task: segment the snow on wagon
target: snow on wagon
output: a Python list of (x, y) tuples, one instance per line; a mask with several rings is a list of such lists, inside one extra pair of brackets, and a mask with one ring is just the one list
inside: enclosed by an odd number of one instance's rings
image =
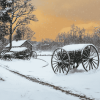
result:
[(67, 45), (61, 48), (57, 48), (53, 53), (51, 60), (51, 65), (54, 72), (55, 73), (62, 73), (67, 74), (69, 71), (71, 67), (76, 68), (82, 63), (83, 67), (86, 71), (88, 71), (92, 69), (97, 69), (99, 65), (99, 57), (97, 49), (93, 44), (74, 44), (70, 45)]

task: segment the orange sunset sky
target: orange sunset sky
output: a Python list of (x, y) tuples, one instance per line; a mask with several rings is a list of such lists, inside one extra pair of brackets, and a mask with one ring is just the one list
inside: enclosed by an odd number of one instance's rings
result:
[(100, 25), (100, 0), (32, 0), (32, 2), (36, 9), (33, 13), (34, 13), (39, 21), (37, 22), (31, 22), (29, 26), (30, 26), (32, 30), (36, 33), (34, 36), (35, 38), (36, 36), (36, 40), (39, 41), (46, 38), (55, 39), (58, 33), (65, 32), (67, 33), (69, 31), (72, 24), (76, 25), (81, 28), (85, 28), (86, 30), (86, 32), (92, 33), (94, 28)]

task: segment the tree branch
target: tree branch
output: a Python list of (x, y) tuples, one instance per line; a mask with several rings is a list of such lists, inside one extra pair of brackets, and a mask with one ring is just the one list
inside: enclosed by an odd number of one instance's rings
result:
[(12, 25), (16, 22), (19, 17), (16, 17), (14, 21), (13, 20)]
[(18, 24), (20, 25), (16, 25), (13, 29), (12, 34), (13, 34), (17, 27), (21, 26), (22, 25), (27, 25), (25, 24)]

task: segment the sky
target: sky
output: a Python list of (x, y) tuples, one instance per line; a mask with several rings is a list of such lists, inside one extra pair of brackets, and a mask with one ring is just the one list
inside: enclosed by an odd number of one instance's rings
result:
[(37, 34), (33, 35), (35, 36), (37, 41), (41, 41), (41, 40), (46, 38), (55, 39), (58, 33), (66, 32), (67, 33), (70, 29), (71, 25), (75, 24), (73, 25), (80, 27), (81, 29), (84, 28), (87, 30), (85, 31), (91, 34), (93, 31), (94, 27), (96, 27), (100, 25), (99, 22), (100, 24), (100, 0), (32, 0), (32, 2), (36, 9), (35, 10), (33, 13), (34, 13), (39, 21), (37, 22), (31, 22), (29, 26), (30, 26), (32, 30)]

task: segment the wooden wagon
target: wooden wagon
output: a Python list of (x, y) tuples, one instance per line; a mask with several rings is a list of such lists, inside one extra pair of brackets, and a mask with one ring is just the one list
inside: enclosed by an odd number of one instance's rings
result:
[(36, 58), (37, 58), (37, 53), (35, 51), (31, 51), (31, 50), (25, 47), (18, 47), (16, 48), (11, 48), (10, 52), (14, 52), (14, 54), (15, 58), (22, 59), (28, 59), (28, 61), (31, 57)]
[(62, 73), (67, 74), (72, 67), (75, 68), (76, 68), (81, 64), (82, 64), (84, 69), (87, 71), (91, 70), (92, 69), (97, 69), (99, 65), (99, 57), (97, 49), (93, 44), (73, 44), (71, 45), (67, 45), (61, 48), (57, 48), (53, 53), (51, 60), (51, 65), (54, 72), (55, 73)]
[(31, 57), (36, 58), (37, 58), (37, 53), (35, 51), (31, 51), (31, 50), (25, 47), (19, 47), (15, 48), (11, 48), (9, 52), (7, 52), (2, 55), (2, 59), (7, 60), (11, 60), (13, 58), (21, 59), (25, 59), (30, 60)]

